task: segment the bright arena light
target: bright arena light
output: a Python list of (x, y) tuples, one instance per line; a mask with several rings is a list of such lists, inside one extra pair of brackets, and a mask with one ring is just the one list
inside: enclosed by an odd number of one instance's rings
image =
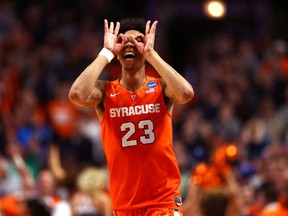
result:
[(209, 1), (205, 2), (204, 8), (206, 15), (212, 18), (217, 19), (224, 17), (226, 13), (226, 7), (225, 3), (219, 0), (220, 1), (214, 0)]

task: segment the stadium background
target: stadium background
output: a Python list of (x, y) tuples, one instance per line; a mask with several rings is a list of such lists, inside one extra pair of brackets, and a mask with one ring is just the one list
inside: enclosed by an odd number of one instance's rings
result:
[[(250, 1), (246, 0), (227, 0), (227, 15), (221, 19), (207, 18), (202, 9), (204, 1), (179, 0), (175, 1), (151, 0), (143, 1), (81, 0), (17, 1), (1, 0), (0, 5), (0, 98), (1, 121), (0, 134), (1, 143), (0, 148), (2, 157), (9, 162), (14, 152), (20, 152), (36, 180), (40, 169), (49, 165), (49, 150), (52, 145), (59, 146), (62, 166), (74, 176), (65, 182), (66, 186), (73, 183), (75, 175), (83, 166), (92, 165), (105, 168), (106, 162), (102, 151), (97, 117), (92, 109), (78, 109), (69, 102), (67, 96), (71, 83), (78, 75), (97, 55), (103, 44), (103, 20), (116, 21), (126, 17), (142, 17), (153, 20), (159, 20), (156, 38), (156, 49), (166, 60), (191, 82), (195, 89), (195, 99), (188, 105), (175, 107), (174, 118), (174, 138), (175, 148), (183, 178), (182, 190), (185, 196), (186, 185), (192, 171), (199, 162), (208, 163), (215, 147), (222, 143), (234, 144), (237, 148), (239, 158), (233, 168), (240, 184), (255, 190), (261, 186), (263, 173), (271, 179), (285, 181), (282, 175), (287, 170), (288, 118), (288, 64), (287, 47), (288, 35), (287, 2), (267, 0)], [(119, 73), (118, 61), (114, 59), (102, 76), (108, 79), (116, 78)], [(279, 166), (276, 159), (284, 159)], [(269, 168), (267, 161), (274, 161)], [(2, 187), (2, 195), (8, 192)]]

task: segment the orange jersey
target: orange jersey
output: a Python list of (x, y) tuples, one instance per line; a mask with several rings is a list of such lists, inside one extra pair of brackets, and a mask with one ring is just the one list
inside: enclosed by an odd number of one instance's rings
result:
[(119, 80), (108, 82), (107, 87), (104, 105), (104, 116), (101, 122), (102, 139), (110, 173), (110, 190), (113, 208), (117, 210), (126, 209), (141, 208), (149, 206), (175, 208), (177, 202), (179, 202), (180, 196), (179, 188), (180, 182), (180, 174), (176, 158), (172, 149), (172, 117), (168, 112), (163, 97), (159, 79), (147, 76), (146, 83), (139, 89), (132, 93), (121, 86)]

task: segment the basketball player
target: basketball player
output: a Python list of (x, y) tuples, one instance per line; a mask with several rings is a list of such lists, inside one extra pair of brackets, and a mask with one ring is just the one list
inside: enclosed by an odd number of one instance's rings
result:
[[(79, 76), (74, 82), (70, 90), (69, 97), (72, 102), (81, 107), (95, 107), (101, 125), (103, 145), (110, 173), (110, 191), (114, 215), (119, 216), (182, 215), (182, 205), (179, 187), (180, 183), (180, 175), (175, 156), (172, 150), (172, 111), (174, 103), (184, 104), (190, 101), (194, 94), (193, 88), (181, 75), (162, 59), (154, 49), (154, 45), (157, 22), (146, 21), (142, 19), (127, 18), (115, 24), (104, 19), (104, 47), (95, 59)], [(114, 81), (104, 81), (98, 79), (101, 73), (115, 55), (122, 66), (121, 78)], [(156, 78), (146, 75), (145, 62), (148, 61), (162, 78)]]

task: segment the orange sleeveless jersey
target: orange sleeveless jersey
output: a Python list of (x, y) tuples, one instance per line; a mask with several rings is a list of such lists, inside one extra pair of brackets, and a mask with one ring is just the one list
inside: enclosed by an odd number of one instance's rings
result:
[(182, 208), (175, 203), (179, 202), (180, 194), (179, 186), (180, 184), (180, 174), (175, 156), (172, 150), (172, 118), (166, 108), (162, 94), (162, 89), (158, 79), (147, 76), (146, 83), (139, 89), (135, 92), (131, 93), (121, 86), (119, 80), (108, 82), (104, 104), (105, 106), (104, 116), (101, 122), (101, 130), (104, 149), (107, 158), (110, 175), (110, 190), (113, 208), (117, 210), (139, 208), (151, 206)]

